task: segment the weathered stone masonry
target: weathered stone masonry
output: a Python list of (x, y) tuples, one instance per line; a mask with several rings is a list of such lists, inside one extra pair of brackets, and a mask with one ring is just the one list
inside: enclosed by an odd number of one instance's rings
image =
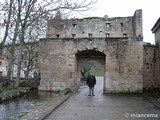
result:
[(104, 93), (119, 93), (138, 92), (142, 92), (143, 88), (143, 45), (142, 22), (142, 10), (137, 10), (133, 16), (129, 17), (107, 18), (93, 18), (83, 19), (61, 20), (61, 22), (54, 24), (53, 20), (48, 21), (48, 27), (47, 38), (42, 38), (40, 44), (39, 67), (41, 71), (41, 79), (40, 83), (39, 90), (62, 90), (66, 88), (70, 88), (73, 90), (78, 90), (80, 83), (80, 71), (83, 64), (89, 60), (94, 60), (101, 64), (104, 68), (105, 75), (104, 76)]
[(143, 74), (143, 80), (144, 80), (143, 84), (144, 90), (148, 90), (158, 88), (160, 87), (160, 72), (159, 74), (160, 70), (160, 59), (158, 53), (158, 46), (152, 45), (144, 45), (144, 59)]
[(155, 37), (155, 45), (144, 45), (144, 68), (143, 66), (144, 76), (143, 74), (144, 78), (143, 80), (144, 82), (144, 89), (147, 90), (159, 89), (160, 87), (160, 18), (159, 18), (151, 30), (154, 33)]

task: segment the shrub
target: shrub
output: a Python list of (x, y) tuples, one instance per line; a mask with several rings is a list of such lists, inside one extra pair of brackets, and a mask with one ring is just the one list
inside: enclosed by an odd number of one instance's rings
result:
[(72, 91), (70, 88), (69, 88), (65, 88), (64, 93), (65, 95), (73, 92)]
[(39, 80), (23, 80), (20, 84), (19, 86), (22, 87), (26, 87), (37, 88), (39, 84)]

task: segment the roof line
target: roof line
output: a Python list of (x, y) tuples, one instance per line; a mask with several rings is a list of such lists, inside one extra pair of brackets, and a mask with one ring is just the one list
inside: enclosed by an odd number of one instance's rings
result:
[(151, 28), (152, 33), (155, 33), (160, 26), (160, 16), (159, 18), (156, 22), (152, 29)]

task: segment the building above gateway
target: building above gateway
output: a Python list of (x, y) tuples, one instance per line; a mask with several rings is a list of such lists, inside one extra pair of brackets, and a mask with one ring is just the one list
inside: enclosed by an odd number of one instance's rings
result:
[(77, 18), (71, 19), (64, 19), (56, 18), (49, 20), (48, 19), (47, 28), (47, 32), (46, 37), (49, 38), (79, 38), (96, 37), (100, 38), (100, 37), (104, 38), (127, 37), (143, 37), (142, 26), (142, 10), (140, 9), (141, 10), (136, 10), (133, 16), (125, 17), (114, 17), (110, 18), (106, 15), (103, 17), (91, 17), (80, 19), (75, 19)]

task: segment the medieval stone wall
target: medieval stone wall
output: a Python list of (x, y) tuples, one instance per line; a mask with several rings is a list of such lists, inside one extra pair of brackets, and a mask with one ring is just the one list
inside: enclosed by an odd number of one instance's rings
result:
[(142, 37), (142, 10), (136, 10), (133, 16), (127, 17), (115, 17), (111, 18), (105, 17), (102, 18), (98, 17), (94, 17), (79, 19), (64, 19), (56, 18), (48, 21), (47, 33), (46, 37), (49, 38), (76, 38), (95, 37), (108, 37), (106, 38), (113, 37)]
[(38, 61), (41, 72), (41, 79), (40, 83), (39, 90), (62, 90), (66, 88), (70, 88), (73, 90), (77, 90), (80, 86), (80, 71), (83, 64), (89, 60), (94, 60), (100, 63), (104, 68), (104, 93), (119, 93), (138, 92), (142, 92), (143, 88), (143, 45), (142, 22), (142, 10), (136, 10), (133, 16), (129, 17), (120, 17), (108, 18), (107, 16), (103, 18), (96, 17), (80, 19), (64, 19), (56, 18), (48, 21), (48, 25), (46, 37), (40, 41), (39, 61)]
[(158, 88), (160, 85), (160, 59), (158, 53), (158, 48), (157, 46), (149, 45), (144, 45), (144, 59), (143, 74), (143, 82), (144, 90), (148, 90)]
[[(40, 47), (39, 65), (41, 72), (41, 79), (40, 83), (39, 90), (62, 90), (66, 88), (70, 88), (75, 91), (79, 87), (80, 81), (80, 70), (85, 59), (80, 59), (75, 55), (82, 51), (93, 51), (93, 53), (97, 52), (105, 54), (105, 58), (96, 58), (99, 63), (102, 63), (105, 69), (104, 84), (104, 89), (105, 93), (134, 92), (142, 92), (143, 86), (143, 78), (142, 80), (143, 74), (142, 70), (143, 64), (143, 44), (142, 40), (138, 40), (134, 38), (117, 38), (113, 39), (97, 38), (88, 39), (90, 38), (76, 39), (68, 39), (62, 38), (64, 39), (42, 39)], [(91, 59), (95, 56), (100, 56), (93, 54), (93, 56), (84, 57)]]

